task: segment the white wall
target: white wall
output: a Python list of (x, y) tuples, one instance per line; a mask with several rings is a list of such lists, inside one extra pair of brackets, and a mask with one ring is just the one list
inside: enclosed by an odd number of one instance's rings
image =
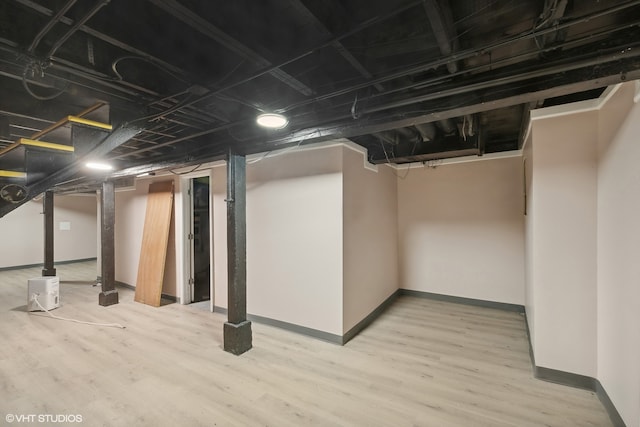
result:
[(405, 179), (398, 179), (399, 258), (400, 262), (401, 288), (505, 303), (524, 304), (524, 240), (522, 159), (517, 157), (442, 165), (435, 168), (412, 168)]
[(523, 165), (525, 174), (525, 209), (526, 213), (525, 218), (525, 263), (524, 267), (525, 279), (525, 308), (530, 337), (531, 346), (535, 349), (535, 321), (536, 315), (534, 302), (535, 298), (533, 258), (533, 249), (535, 242), (535, 234), (533, 226), (533, 217), (530, 212), (535, 210), (534, 201), (531, 196), (533, 189), (533, 151), (532, 147), (533, 143), (533, 137), (529, 131), (523, 147)]
[[(54, 195), (54, 258), (56, 262), (90, 258), (96, 257), (96, 209), (95, 196), (77, 195)], [(0, 268), (25, 265), (40, 264), (44, 262), (44, 225), (42, 200), (29, 202), (0, 219), (0, 235), (4, 243), (0, 255)], [(61, 230), (60, 222), (69, 224), (70, 230)]]
[(377, 173), (364, 167), (364, 154), (345, 147), (343, 151), (344, 167), (343, 185), (344, 257), (344, 284), (343, 333), (347, 332), (376, 308), (398, 289), (397, 228), (397, 194), (396, 177), (392, 168), (382, 165), (378, 167)]
[(601, 109), (598, 123), (601, 140), (598, 170), (598, 255), (597, 272), (598, 288), (597, 293), (598, 377), (628, 426), (640, 426), (640, 222), (640, 147), (638, 135), (640, 135), (640, 104), (633, 104), (634, 87), (632, 83), (621, 86), (614, 96)]
[(533, 159), (527, 225), (527, 313), (533, 334), (536, 365), (598, 378), (628, 426), (640, 426), (640, 287), (637, 282), (640, 275), (640, 198), (640, 180), (638, 135), (640, 131), (640, 105), (634, 104), (635, 86), (633, 82), (608, 89), (600, 99), (534, 111), (532, 119), (532, 139), (524, 152), (528, 162)]
[[(265, 158), (247, 166), (247, 309), (249, 313), (342, 336), (342, 280), (342, 147), (337, 147), (291, 152), (278, 156)], [(227, 308), (226, 204), (226, 167), (215, 167), (212, 186), (214, 226), (214, 262), (216, 305)]]
[(534, 233), (532, 260), (535, 315), (533, 322), (535, 333), (534, 343), (536, 365), (596, 377), (596, 222), (597, 178), (596, 174), (597, 124), (597, 111), (557, 115), (562, 108), (537, 109), (532, 116), (533, 186), (530, 196), (532, 203), (529, 213)]

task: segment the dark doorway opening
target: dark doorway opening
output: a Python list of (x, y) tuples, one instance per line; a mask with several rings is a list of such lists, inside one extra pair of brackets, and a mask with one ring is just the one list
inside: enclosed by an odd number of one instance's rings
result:
[(209, 177), (200, 177), (191, 179), (192, 220), (192, 282), (192, 302), (198, 302), (210, 299), (210, 261), (211, 257), (210, 244), (210, 186)]

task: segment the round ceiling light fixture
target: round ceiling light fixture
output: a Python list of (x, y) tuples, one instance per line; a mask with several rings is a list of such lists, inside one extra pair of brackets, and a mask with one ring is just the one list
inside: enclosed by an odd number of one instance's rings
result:
[(256, 121), (258, 125), (268, 128), (275, 129), (280, 129), (286, 127), (288, 123), (288, 119), (284, 116), (280, 114), (274, 113), (263, 113), (258, 116)]

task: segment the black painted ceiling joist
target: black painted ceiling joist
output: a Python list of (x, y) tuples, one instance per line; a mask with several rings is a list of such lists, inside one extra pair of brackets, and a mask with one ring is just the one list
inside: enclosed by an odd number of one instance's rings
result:
[[(568, 0), (558, 0), (552, 3), (548, 0), (546, 0), (544, 9), (541, 14), (541, 22), (537, 23), (535, 27), (543, 28), (547, 28), (556, 26), (564, 16), (568, 5)], [(560, 40), (564, 39), (565, 36), (562, 31), (549, 33), (536, 40), (541, 48), (550, 44), (552, 44)]]
[[(78, 30), (97, 39), (123, 50), (124, 51), (140, 57), (155, 63), (164, 68), (178, 74), (187, 76), (189, 74), (186, 71), (174, 65), (160, 59), (144, 51), (94, 29), (86, 25), (81, 25)], [(18, 3), (44, 16), (51, 16), (55, 13), (50, 9), (31, 0), (13, 0)], [(75, 26), (75, 21), (67, 17), (62, 17), (59, 22), (68, 26)]]
[[(307, 105), (352, 93), (378, 83), (384, 83), (403, 78), (409, 75), (414, 75), (428, 71), (450, 63), (456, 60), (462, 60), (485, 54), (500, 48), (511, 46), (525, 40), (529, 40), (562, 30), (573, 27), (582, 23), (620, 12), (632, 7), (640, 5), (640, 0), (617, 5), (606, 9), (568, 20), (551, 28), (538, 29), (507, 37), (483, 46), (476, 46), (459, 51), (454, 54), (429, 61), (425, 61), (411, 67), (401, 69), (376, 78), (371, 81), (355, 85), (320, 95), (314, 98), (290, 106), (285, 110), (290, 111)], [(629, 38), (623, 38), (623, 45), (626, 49)], [(628, 25), (635, 28), (639, 22), (632, 22)], [(418, 84), (426, 84), (429, 82), (421, 82)]]
[(127, 127), (122, 127), (115, 130), (102, 141), (88, 141), (89, 144), (93, 144), (93, 148), (87, 150), (86, 154), (69, 165), (53, 173), (33, 184), (27, 187), (28, 193), (28, 197), (17, 203), (8, 203), (0, 204), (0, 218), (42, 193), (53, 188), (56, 185), (67, 181), (75, 177), (84, 166), (85, 159), (98, 158), (102, 158), (114, 149), (127, 141), (140, 132), (141, 128)]
[(633, 57), (628, 59), (602, 65), (597, 69), (588, 68), (568, 71), (551, 79), (542, 77), (526, 85), (522, 83), (513, 83), (461, 95), (448, 97), (438, 104), (414, 106), (388, 114), (371, 115), (367, 119), (338, 121), (333, 125), (301, 130), (279, 138), (275, 137), (258, 145), (255, 149), (276, 148), (283, 148), (291, 144), (325, 141), (336, 138), (346, 138), (425, 123), (497, 109), (588, 90), (640, 78), (640, 59)]
[[(465, 140), (461, 128), (469, 114), (481, 113), (473, 122), (479, 133), (487, 129), (486, 152), (518, 147), (517, 137), (528, 111), (517, 104), (540, 103), (542, 96), (562, 96), (578, 90), (588, 90), (637, 76), (640, 63), (635, 57), (639, 45), (640, 0), (612, 0), (608, 2), (521, 1), (517, 6), (506, 2), (419, 0), (351, 0), (343, 2), (300, 0), (264, 0), (259, 23), (251, 13), (242, 13), (251, 0), (216, 5), (205, 0), (112, 1), (100, 9), (101, 0), (82, 3), (61, 12), (66, 0), (47, 6), (32, 0), (7, 0), (0, 5), (5, 14), (0, 15), (0, 88), (14, 103), (0, 96), (0, 115), (9, 121), (9, 138), (27, 120), (56, 119), (50, 112), (68, 110), (65, 105), (86, 106), (98, 99), (110, 102), (115, 124), (129, 122), (147, 129), (108, 154), (125, 167), (176, 162), (195, 163), (220, 156), (231, 145), (243, 153), (260, 152), (327, 139), (389, 132), (395, 138), (437, 140), (444, 133), (439, 125), (413, 127), (451, 119), (450, 136)], [(278, 131), (259, 130), (254, 123), (257, 108), (285, 111), (291, 120), (289, 128)], [(29, 87), (43, 95), (64, 92), (51, 102), (32, 99), (21, 87), (22, 75), (32, 62), (46, 65), (44, 78), (28, 77)], [(306, 95), (272, 76), (282, 72), (320, 94)], [(46, 33), (30, 55), (24, 55), (40, 31)], [(363, 146), (376, 150), (371, 138), (361, 138)], [(57, 25), (45, 31), (57, 13)], [(93, 7), (99, 9), (87, 23)]]
[[(424, 6), (426, 14), (431, 25), (431, 28), (436, 38), (441, 54), (446, 57), (450, 56), (459, 50), (459, 40), (456, 33), (453, 22), (452, 14), (449, 1), (439, 0), (424, 0)], [(446, 64), (447, 68), (451, 74), (458, 72), (458, 65), (456, 59)]]
[(477, 155), (481, 154), (480, 139), (478, 135), (474, 135), (462, 139), (455, 137), (449, 137), (443, 136), (434, 141), (424, 142), (420, 142), (405, 140), (393, 145), (379, 141), (362, 141), (361, 143), (369, 148), (369, 161), (374, 164), (387, 163), (396, 163), (417, 162), (452, 157), (456, 157), (468, 155)]
[[(272, 66), (271, 62), (252, 49), (230, 36), (212, 24), (179, 3), (175, 0), (150, 0), (153, 4), (169, 13), (198, 31), (238, 54), (239, 56), (252, 62), (262, 68)], [(308, 96), (314, 93), (313, 89), (309, 87), (284, 71), (278, 68), (271, 71), (271, 75), (304, 95)]]
[[(317, 33), (323, 36), (323, 39), (333, 39), (334, 36), (326, 27), (307, 7), (301, 0), (289, 0), (289, 4), (294, 8), (301, 17), (308, 22), (310, 26), (314, 28)], [(366, 79), (369, 80), (374, 77), (359, 60), (338, 40), (333, 40), (331, 46), (356, 70)], [(375, 84), (374, 87), (380, 92), (384, 91), (384, 87), (380, 84)], [(340, 3), (336, 2), (335, 7), (341, 8), (342, 14), (346, 13)]]

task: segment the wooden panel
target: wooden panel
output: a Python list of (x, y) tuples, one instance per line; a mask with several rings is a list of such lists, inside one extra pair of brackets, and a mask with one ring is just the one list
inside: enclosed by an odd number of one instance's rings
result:
[(136, 286), (135, 301), (157, 307), (160, 305), (166, 258), (173, 203), (174, 182), (170, 181), (155, 182), (149, 185), (146, 212)]

